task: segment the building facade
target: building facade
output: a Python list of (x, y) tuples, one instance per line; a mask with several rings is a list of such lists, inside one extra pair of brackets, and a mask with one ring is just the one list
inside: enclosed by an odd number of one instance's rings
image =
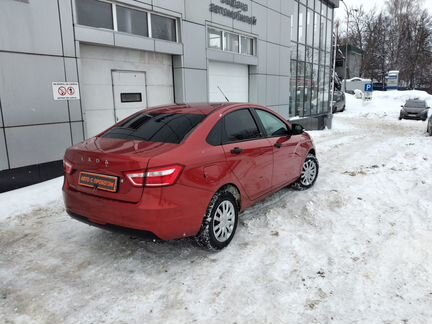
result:
[[(363, 57), (364, 52), (360, 49), (350, 44), (349, 43), (347, 47), (345, 43), (339, 46), (340, 54), (336, 56), (336, 73), (343, 79), (344, 75), (345, 64), (347, 63), (347, 79), (351, 79), (357, 77), (362, 77), (362, 73), (361, 73)], [(348, 51), (346, 54), (347, 48), (348, 46)]]
[(70, 0), (1, 0), (0, 8), (0, 192), (61, 175), (61, 159), (66, 148), (96, 134), (134, 112), (147, 107), (171, 103), (219, 101), (252, 102), (268, 106), (286, 118), (298, 117), (311, 128), (323, 128), (328, 117), (330, 73), (330, 55), (333, 15), (334, 8), (338, 6), (340, 0)]

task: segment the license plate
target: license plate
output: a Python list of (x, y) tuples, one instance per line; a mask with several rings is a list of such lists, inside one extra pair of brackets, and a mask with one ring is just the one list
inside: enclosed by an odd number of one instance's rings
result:
[(96, 188), (102, 190), (110, 192), (117, 192), (118, 177), (98, 174), (93, 173), (89, 172), (80, 172), (79, 179), (79, 185), (92, 188)]

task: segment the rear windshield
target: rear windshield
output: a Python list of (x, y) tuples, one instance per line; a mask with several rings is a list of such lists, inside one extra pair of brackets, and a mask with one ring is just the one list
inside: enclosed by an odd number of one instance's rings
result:
[(179, 144), (185, 137), (189, 133), (205, 118), (205, 115), (189, 114), (153, 114), (140, 114), (105, 133), (102, 137), (107, 138), (111, 138), (131, 140), (140, 140), (152, 142), (157, 142)]
[(420, 101), (408, 100), (405, 105), (406, 107), (415, 108), (425, 108), (426, 106), (426, 102), (424, 101)]

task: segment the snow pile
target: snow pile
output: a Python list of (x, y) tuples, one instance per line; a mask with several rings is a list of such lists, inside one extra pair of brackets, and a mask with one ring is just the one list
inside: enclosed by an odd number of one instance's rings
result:
[[(364, 101), (359, 99), (356, 99), (354, 95), (346, 94), (346, 112), (343, 117), (352, 117), (359, 116), (373, 119), (376, 118), (384, 118), (398, 120), (401, 105), (404, 105), (406, 100), (416, 98), (427, 101), (428, 106), (432, 107), (432, 96), (423, 91), (413, 90), (411, 91), (388, 91), (384, 92), (378, 91), (373, 92), (372, 100), (368, 100)], [(432, 113), (429, 110), (429, 115)]]

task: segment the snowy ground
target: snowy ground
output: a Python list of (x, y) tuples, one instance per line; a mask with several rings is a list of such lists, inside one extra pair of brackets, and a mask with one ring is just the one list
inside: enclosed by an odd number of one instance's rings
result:
[(90, 227), (70, 219), (65, 213), (61, 197), (61, 179), (0, 195), (0, 323), (311, 323), (432, 323), (432, 137), (425, 136), (426, 123), (413, 121), (397, 121), (399, 108), (406, 96), (425, 96), (425, 93), (375, 93), (373, 102), (363, 103), (348, 96), (347, 112), (336, 114), (332, 131), (313, 132), (321, 165), (320, 177), (314, 188), (303, 193), (286, 189), (244, 213), (235, 238), (228, 248), (218, 253), (209, 253), (192, 246), (188, 241), (149, 243)]

